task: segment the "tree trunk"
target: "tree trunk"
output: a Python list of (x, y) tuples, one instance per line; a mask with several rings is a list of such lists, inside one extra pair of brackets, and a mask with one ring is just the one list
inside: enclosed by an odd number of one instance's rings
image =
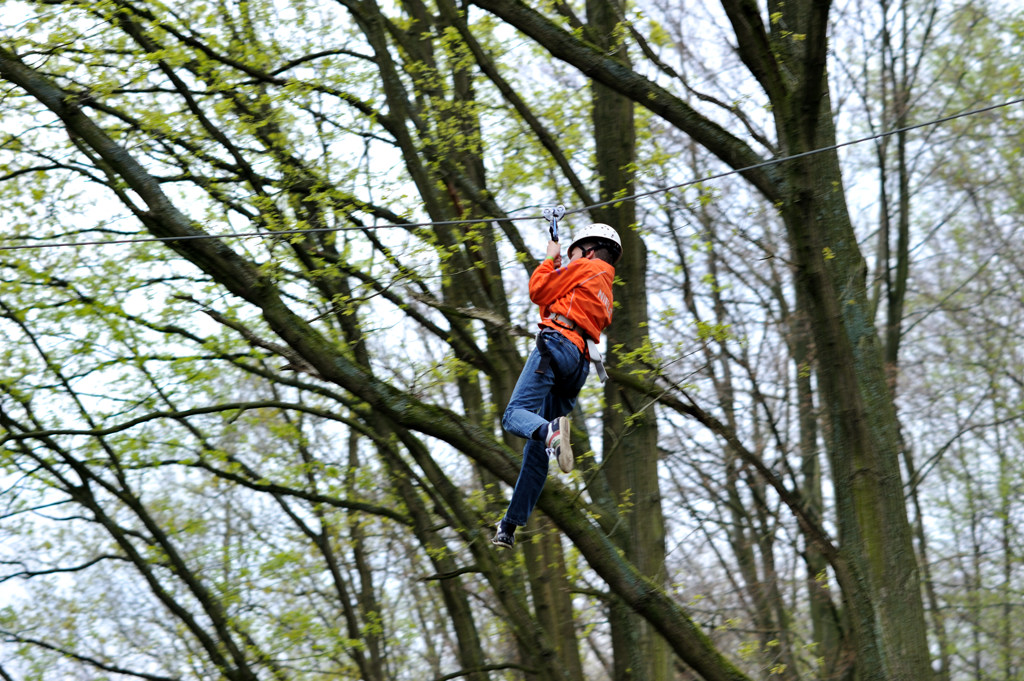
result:
[[(931, 677), (919, 580), (905, 503), (899, 460), (901, 448), (898, 422), (892, 393), (887, 378), (879, 337), (871, 321), (863, 258), (859, 252), (846, 209), (836, 155), (820, 154), (786, 164), (790, 192), (781, 210), (790, 237), (796, 269), (797, 285), (806, 296), (815, 342), (818, 379), (826, 421), (826, 439), (836, 490), (841, 553), (870, 579), (870, 593), (843, 593), (847, 603), (853, 607), (853, 623), (858, 635), (859, 678), (923, 679)], [(791, 154), (835, 144), (827, 96), (823, 91), (820, 116), (807, 144), (788, 144), (784, 146)]]
[[(865, 264), (850, 223), (835, 150), (817, 153), (766, 167), (747, 144), (700, 115), (677, 97), (611, 57), (582, 43), (521, 3), (474, 0), (474, 4), (500, 16), (536, 40), (558, 58), (572, 64), (593, 79), (642, 105), (688, 134), (746, 177), (779, 211), (788, 232), (795, 276), (813, 330), (822, 408), (825, 415), (825, 440), (833, 471), (841, 543), (837, 567), (855, 636), (857, 677), (917, 680), (931, 677), (923, 611), (899, 464), (900, 437), (893, 395), (887, 381), (880, 339), (872, 320), (865, 279)], [(761, 85), (772, 107), (781, 153), (789, 157), (836, 145), (826, 69), (829, 2), (813, 0), (771, 4), (769, 26), (753, 2), (722, 0), (736, 36), (739, 56)]]
[[(605, 412), (603, 416), (603, 448), (604, 470), (623, 519), (623, 532), (616, 535), (628, 559), (656, 584), (664, 584), (665, 534), (658, 475), (658, 434), (654, 408), (635, 394), (610, 380), (605, 386)], [(616, 277), (623, 283), (614, 290), (616, 306), (611, 326), (607, 330), (607, 352), (610, 361), (624, 369), (635, 363), (624, 356), (648, 344), (647, 257), (645, 244), (635, 231), (636, 213), (633, 200), (591, 210), (594, 221), (610, 224), (620, 235), (624, 253), (616, 268)], [(597, 174), (600, 182), (599, 201), (603, 202), (634, 193), (634, 169), (636, 158), (634, 102), (600, 83), (591, 82), (592, 116)], [(610, 612), (616, 680), (653, 681), (669, 678), (671, 662), (667, 645), (660, 635), (631, 609), (613, 605)], [(624, 43), (615, 45), (624, 4), (619, 0), (587, 0), (587, 36), (625, 65), (629, 63)]]

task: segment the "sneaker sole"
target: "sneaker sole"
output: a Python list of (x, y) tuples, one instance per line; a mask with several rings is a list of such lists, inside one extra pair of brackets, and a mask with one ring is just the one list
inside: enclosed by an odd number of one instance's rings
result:
[(559, 446), (559, 453), (557, 459), (559, 466), (563, 473), (570, 473), (574, 467), (574, 458), (571, 446), (570, 437), (570, 422), (568, 417), (559, 417), (559, 428), (561, 439)]

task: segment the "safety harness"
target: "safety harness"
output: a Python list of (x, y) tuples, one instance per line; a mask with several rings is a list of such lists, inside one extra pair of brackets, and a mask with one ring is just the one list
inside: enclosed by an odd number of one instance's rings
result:
[[(578, 333), (586, 343), (589, 359), (594, 365), (598, 377), (603, 384), (608, 378), (603, 361), (603, 357), (595, 341), (589, 337), (577, 323), (558, 313), (553, 313), (544, 319), (563, 329)], [(537, 347), (541, 357), (540, 364), (535, 373), (542, 374), (546, 372), (551, 363), (551, 355), (544, 340), (543, 331), (537, 335)]]

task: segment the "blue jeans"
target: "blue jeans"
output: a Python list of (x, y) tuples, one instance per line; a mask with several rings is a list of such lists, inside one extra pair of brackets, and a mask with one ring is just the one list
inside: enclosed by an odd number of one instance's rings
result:
[(547, 477), (548, 457), (543, 439), (547, 432), (542, 433), (539, 440), (533, 438), (535, 432), (555, 418), (569, 414), (589, 373), (589, 363), (577, 347), (559, 332), (543, 330), (537, 341), (545, 345), (550, 355), (549, 367), (542, 373), (536, 373), (542, 362), (542, 353), (536, 348), (530, 353), (503, 416), (502, 425), (505, 430), (527, 439), (523, 452), (522, 466), (504, 520), (518, 526), (525, 525), (537, 502)]

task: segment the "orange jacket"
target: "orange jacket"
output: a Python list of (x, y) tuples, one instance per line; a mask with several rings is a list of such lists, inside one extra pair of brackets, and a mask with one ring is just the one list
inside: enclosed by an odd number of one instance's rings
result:
[(613, 307), (613, 296), (612, 287), (615, 271), (614, 266), (595, 258), (590, 259), (582, 257), (557, 270), (552, 259), (545, 259), (532, 274), (529, 283), (530, 300), (539, 305), (542, 319), (539, 326), (553, 328), (569, 338), (584, 354), (588, 355), (585, 341), (578, 332), (564, 328), (564, 324), (550, 319), (551, 315), (558, 314), (572, 321), (592, 340), (599, 342), (601, 332), (611, 323)]

